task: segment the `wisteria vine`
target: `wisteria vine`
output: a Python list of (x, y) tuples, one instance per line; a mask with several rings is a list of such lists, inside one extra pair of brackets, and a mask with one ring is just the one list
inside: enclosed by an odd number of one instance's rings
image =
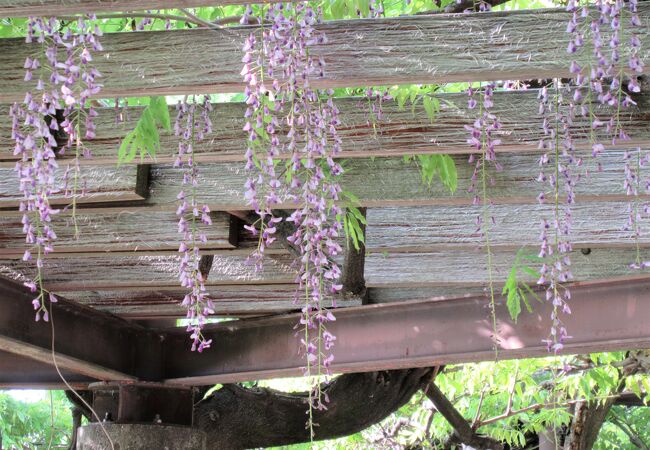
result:
[(182, 236), (178, 251), (180, 255), (179, 278), (181, 285), (190, 291), (183, 297), (182, 305), (187, 309), (188, 329), (192, 343), (192, 351), (201, 352), (210, 346), (213, 340), (205, 338), (202, 331), (209, 315), (214, 313), (214, 306), (205, 288), (206, 274), (201, 272), (200, 245), (207, 243), (207, 237), (201, 226), (208, 226), (212, 224), (209, 207), (205, 204), (200, 205), (197, 198), (198, 172), (194, 154), (194, 146), (212, 132), (212, 124), (209, 114), (212, 109), (209, 96), (204, 96), (202, 103), (198, 104), (194, 101), (189, 102), (187, 97), (177, 105), (177, 116), (174, 127), (175, 135), (180, 139), (174, 166), (183, 169), (182, 189), (177, 196), (178, 206), (176, 213), (178, 220), (178, 232)]
[(489, 83), (483, 87), (479, 87), (480, 101), (475, 100), (475, 91), (471, 84), (468, 89), (468, 110), (474, 110), (478, 108), (478, 113), (472, 125), (464, 125), (465, 129), (470, 133), (467, 143), (476, 150), (478, 157), (472, 153), (469, 158), (469, 163), (475, 165), (468, 190), (473, 196), (473, 205), (482, 205), (482, 213), (476, 216), (477, 232), (481, 232), (484, 239), (487, 262), (488, 286), (490, 301), (490, 311), (493, 329), (493, 340), (495, 356), (498, 356), (498, 335), (496, 314), (494, 278), (493, 269), (493, 257), (490, 238), (490, 225), (494, 220), (489, 212), (490, 202), (488, 190), (492, 180), (488, 173), (489, 165), (497, 172), (503, 170), (501, 165), (496, 159), (496, 147), (502, 143), (496, 134), (502, 126), (497, 116), (491, 111), (494, 105), (493, 100), (493, 95), (495, 87), (495, 83)]
[[(35, 258), (37, 273), (34, 279), (24, 283), (38, 296), (32, 301), (36, 314), (36, 320), (49, 320), (47, 301), (56, 302), (56, 297), (45, 289), (43, 274), (45, 256), (54, 250), (54, 244), (57, 236), (52, 224), (52, 217), (61, 211), (51, 205), (50, 197), (60, 192), (56, 186), (57, 154), (61, 155), (68, 149), (74, 149), (75, 154), (63, 177), (65, 194), (72, 198), (73, 218), (79, 189), (80, 171), (79, 160), (81, 156), (90, 157), (90, 153), (82, 142), (95, 137), (94, 119), (97, 113), (89, 102), (90, 97), (98, 94), (102, 88), (97, 79), (102, 76), (92, 65), (92, 53), (102, 50), (99, 38), (103, 32), (90, 19), (78, 18), (75, 33), (69, 27), (64, 31), (60, 30), (60, 23), (54, 18), (28, 18), (26, 43), (37, 43), (38, 49), (24, 61), (25, 82), (34, 84), (26, 93), (22, 104), (15, 103), (10, 109), (12, 121), (12, 137), (15, 141), (14, 155), (20, 157), (15, 169), (18, 176), (23, 197), (19, 208), (23, 213), (22, 222), (28, 248), (22, 259), (29, 262)], [(62, 146), (57, 140), (57, 132), (61, 129), (67, 135), (67, 142)], [(60, 124), (57, 118), (60, 106), (63, 118)], [(71, 171), (73, 175), (72, 188), (68, 184)]]
[[(300, 252), (297, 281), (298, 298), (302, 299), (302, 315), (298, 328), (306, 358), (305, 375), (318, 377), (328, 373), (333, 357), (331, 352), (335, 338), (327, 329), (327, 323), (336, 319), (325, 306), (326, 297), (342, 289), (337, 281), (341, 272), (334, 258), (343, 251), (337, 241), (343, 226), (336, 218), (342, 213), (337, 203), (341, 189), (336, 179), (344, 171), (335, 158), (340, 150), (341, 140), (337, 133), (338, 111), (332, 100), (333, 90), (322, 91), (311, 87), (311, 79), (324, 75), (324, 61), (309, 54), (311, 46), (326, 42), (326, 37), (313, 28), (320, 20), (321, 13), (306, 2), (294, 4), (279, 4), (268, 7), (262, 21), (261, 41), (252, 32), (245, 42), (242, 74), (247, 85), (245, 92), (247, 108), (245, 115), (247, 120), (244, 130), (248, 133), (247, 168), (250, 175), (246, 184), (246, 199), (259, 216), (257, 223), (246, 228), (259, 236), (259, 245), (252, 258), (258, 268), (265, 249), (276, 239), (277, 225), (282, 219), (272, 211), (284, 201), (293, 202), (297, 207), (285, 221), (293, 224), (295, 230), (285, 239)], [(317, 380), (309, 394), (309, 426), (313, 436), (313, 409), (325, 409), (326, 399)], [(277, 135), (281, 126), (286, 133), (286, 139)], [(248, 24), (248, 16), (242, 19)], [(253, 14), (249, 7), (247, 15)]]

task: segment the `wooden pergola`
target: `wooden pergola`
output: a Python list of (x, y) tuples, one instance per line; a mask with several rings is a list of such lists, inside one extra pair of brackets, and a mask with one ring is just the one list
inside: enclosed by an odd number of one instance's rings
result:
[[(280, 243), (269, 250), (263, 271), (257, 272), (244, 262), (256, 243), (243, 228), (250, 216), (243, 194), (244, 174), (243, 103), (216, 104), (212, 113), (215, 132), (195, 149), (200, 168), (199, 196), (210, 205), (213, 222), (203, 254), (208, 255), (207, 286), (215, 301), (217, 316), (241, 319), (208, 326), (214, 347), (202, 354), (191, 353), (184, 329), (173, 329), (176, 319), (184, 316), (180, 303), (184, 294), (177, 281), (176, 195), (181, 185), (181, 173), (170, 165), (178, 143), (172, 135), (163, 135), (157, 158), (116, 167), (118, 145), (135, 124), (142, 109), (131, 108), (125, 121), (116, 125), (114, 109), (99, 109), (96, 139), (88, 142), (94, 158), (82, 161), (89, 183), (77, 215), (80, 237), (75, 239), (68, 210), (53, 219), (58, 235), (56, 250), (46, 261), (47, 288), (61, 296), (53, 311), (56, 340), (53, 350), (50, 327), (33, 321), (31, 295), (21, 283), (34, 275), (34, 264), (22, 261), (24, 245), (10, 123), (0, 120), (0, 387), (63, 388), (52, 362), (53, 355), (67, 380), (80, 390), (95, 382), (157, 382), (182, 388), (301, 374), (303, 363), (295, 333), (296, 314), (293, 255)], [(355, 272), (356, 293), (337, 299), (337, 321), (330, 326), (337, 337), (333, 372), (388, 370), (494, 359), (483, 239), (473, 220), (483, 207), (473, 205), (468, 188), (473, 167), (465, 161), (471, 150), (464, 125), (473, 120), (464, 94), (440, 94), (440, 110), (432, 122), (421, 105), (404, 111), (391, 102), (384, 106), (384, 117), (374, 129), (367, 126), (367, 111), (357, 98), (339, 99), (344, 158), (348, 159), (342, 183), (367, 209), (366, 249), (347, 257), (344, 270)], [(323, 23), (329, 41), (315, 50), (327, 63), (326, 75), (312, 83), (321, 88), (485, 80), (525, 80), (568, 76), (566, 12), (556, 9), (463, 15), (443, 14)], [(573, 315), (565, 319), (571, 335), (564, 354), (650, 347), (650, 275), (627, 268), (638, 250), (628, 231), (623, 231), (629, 199), (623, 188), (623, 154), (627, 148), (650, 148), (650, 95), (640, 93), (623, 117), (630, 141), (601, 155), (602, 168), (576, 187), (577, 203), (573, 210)], [(107, 34), (95, 64), (103, 76), (103, 97), (241, 92), (244, 87), (240, 76), (241, 44), (252, 27), (239, 27)], [(542, 131), (537, 113), (537, 90), (495, 93), (494, 112), (503, 124), (498, 159), (505, 170), (495, 174), (489, 195), (496, 225), (490, 232), (496, 285), (502, 286), (519, 247), (537, 247), (539, 222), (549, 207), (538, 204), (537, 162)], [(551, 305), (539, 303), (513, 323), (501, 297), (496, 301), (500, 358), (545, 356)], [(0, 0), (0, 17), (166, 8), (178, 2), (158, 0), (120, 1)], [(31, 50), (21, 39), (0, 40), (0, 110), (6, 115), (9, 103), (23, 99), (23, 61)], [(458, 167), (458, 189), (454, 195), (436, 183), (424, 186), (418, 168), (403, 161), (402, 155), (451, 153)], [(591, 149), (589, 122), (579, 118), (572, 129), (577, 150), (588, 160)], [(650, 57), (650, 5), (638, 6), (646, 32), (641, 34), (643, 59)], [(247, 3), (239, 0), (186, 0), (182, 6)], [(643, 257), (650, 259), (650, 234), (644, 232), (638, 240)], [(613, 112), (598, 104), (592, 107), (604, 116)], [(60, 195), (55, 202), (65, 206), (70, 200)], [(287, 201), (281, 208), (296, 208)]]

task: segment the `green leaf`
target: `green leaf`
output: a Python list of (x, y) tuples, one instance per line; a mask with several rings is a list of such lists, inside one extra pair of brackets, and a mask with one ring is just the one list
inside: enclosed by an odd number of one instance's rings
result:
[(158, 129), (159, 127), (171, 132), (171, 122), (168, 108), (165, 97), (151, 97), (148, 104), (144, 109), (134, 129), (126, 135), (118, 150), (118, 165), (133, 161), (138, 153), (143, 160), (147, 155), (154, 157), (160, 148), (160, 135)]
[(507, 300), (507, 307), (510, 315), (515, 323), (518, 317), (521, 312), (521, 301), (518, 290), (514, 289), (508, 291)]

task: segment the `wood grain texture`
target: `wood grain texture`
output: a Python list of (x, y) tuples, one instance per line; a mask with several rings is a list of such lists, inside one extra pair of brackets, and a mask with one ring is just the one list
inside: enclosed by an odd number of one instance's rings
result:
[[(178, 246), (177, 221), (174, 213), (134, 207), (130, 208), (103, 208), (80, 210), (77, 214), (77, 223), (80, 234), (75, 240), (73, 221), (70, 215), (57, 215), (54, 224), (58, 237), (54, 252), (49, 258), (67, 258), (73, 256), (100, 256), (103, 252), (118, 256), (136, 252), (140, 255), (175, 255)], [(439, 206), (369, 208), (366, 241), (368, 253), (407, 253), (429, 251), (461, 251), (481, 248), (484, 244), (484, 238), (475, 223), (476, 217), (483, 214), (481, 206)], [(575, 248), (613, 248), (650, 247), (650, 223), (644, 219), (639, 222), (641, 234), (636, 241), (631, 232), (624, 229), (628, 219), (628, 204), (624, 202), (601, 202), (577, 203), (573, 208), (572, 242)], [(552, 217), (552, 205), (493, 205), (488, 212), (494, 220), (489, 229), (492, 246), (515, 251), (521, 247), (537, 245), (541, 221)], [(208, 252), (229, 255), (247, 256), (257, 244), (257, 239), (244, 229), (232, 230), (229, 214), (217, 212), (213, 214), (213, 225), (205, 228), (209, 242), (201, 248)], [(6, 212), (0, 219), (0, 258), (21, 258), (25, 248), (19, 212)], [(269, 254), (288, 254), (280, 244), (269, 247)], [(235, 231), (240, 237), (237, 243), (233, 238)], [(532, 230), (523, 234), (521, 230)]]
[[(467, 143), (468, 132), (463, 127), (473, 122), (478, 111), (467, 109), (467, 96), (463, 94), (439, 94), (440, 109), (432, 123), (420, 101), (413, 110), (408, 106), (403, 110), (392, 100), (383, 104), (383, 118), (373, 126), (368, 123), (368, 100), (351, 98), (337, 100), (341, 123), (337, 130), (343, 141), (342, 156), (346, 158), (380, 156), (393, 156), (427, 153), (467, 153), (473, 150)], [(497, 132), (502, 143), (496, 150), (506, 152), (536, 151), (543, 134), (538, 109), (537, 90), (500, 92), (494, 94), (494, 112), (502, 124), (502, 129)], [(238, 103), (215, 104), (211, 117), (214, 127), (209, 139), (195, 145), (194, 150), (197, 160), (202, 162), (221, 161), (242, 162), (246, 148), (246, 135), (243, 131), (245, 106)], [(119, 145), (126, 134), (134, 129), (143, 108), (133, 107), (120, 114), (125, 121), (117, 123), (113, 108), (100, 109), (96, 119), (97, 137), (86, 144), (93, 154), (93, 159), (82, 160), (82, 164), (115, 164)], [(622, 125), (633, 140), (625, 145), (650, 146), (650, 93), (634, 97), (639, 105), (625, 110), (621, 114)], [(1, 121), (0, 126), (0, 161), (9, 166), (14, 158), (10, 121)], [(178, 147), (178, 139), (170, 133), (162, 132), (161, 147), (156, 156), (156, 163), (172, 162)], [(572, 131), (575, 148), (590, 148), (590, 121), (577, 117), (573, 125)], [(614, 110), (595, 103), (591, 107), (596, 115), (604, 119), (613, 116)], [(609, 142), (604, 129), (598, 129), (595, 136), (601, 142)], [(8, 114), (6, 107), (0, 107), (0, 115)], [(174, 108), (170, 108), (170, 114), (174, 117)], [(135, 158), (134, 163), (139, 163), (140, 159)]]
[[(53, 291), (73, 291), (129, 289), (177, 289), (178, 256), (120, 256), (116, 257), (81, 257), (62, 259), (50, 259), (45, 262), (46, 286)], [(433, 251), (418, 253), (372, 253), (367, 256), (365, 272), (368, 287), (409, 287), (459, 285), (463, 286), (484, 285), (488, 279), (485, 253), (480, 249), (461, 251)], [(286, 284), (295, 282), (295, 271), (293, 257), (286, 255), (275, 255), (267, 257), (263, 270), (256, 273), (243, 256), (215, 255), (214, 263), (207, 282), (207, 286), (234, 285)], [(572, 269), (575, 279), (581, 281), (629, 276), (637, 273), (627, 267), (635, 260), (635, 249), (592, 249), (588, 256), (579, 251), (572, 253)], [(18, 260), (5, 260), (0, 260), (0, 275), (16, 280), (34, 276), (34, 265)], [(514, 253), (510, 250), (493, 249), (493, 276), (497, 283), (504, 282), (514, 261)], [(642, 260), (650, 260), (650, 249), (641, 249)], [(524, 279), (533, 282), (537, 281), (526, 276)], [(537, 249), (533, 248), (529, 252), (536, 253)]]
[[(85, 185), (85, 194), (77, 198), (77, 203), (82, 204), (142, 200), (142, 196), (136, 192), (137, 178), (137, 166), (127, 166), (118, 168), (102, 166), (83, 166), (82, 171), (82, 177), (79, 181), (78, 196)], [(19, 189), (18, 179), (13, 169), (0, 167), (0, 208), (17, 207), (23, 196)], [(61, 164), (56, 172), (55, 188), (57, 192), (49, 197), (52, 205), (64, 206), (72, 203), (72, 199), (65, 196), (65, 185), (63, 178), (67, 166)], [(72, 175), (70, 175), (69, 187), (73, 188)]]
[[(483, 247), (485, 239), (476, 224), (476, 218), (482, 215), (483, 209), (479, 206), (428, 206), (424, 207), (394, 207), (368, 209), (366, 243), (370, 252), (416, 252), (424, 250), (462, 250)], [(643, 219), (639, 221), (641, 235), (635, 240), (632, 232), (624, 230), (628, 219), (628, 204), (623, 202), (576, 203), (572, 208), (572, 231), (571, 241), (575, 248), (597, 248), (634, 247), (637, 243), (644, 248), (650, 246), (650, 221)], [(495, 221), (489, 223), (489, 236), (492, 247), (516, 250), (521, 247), (538, 245), (542, 219), (550, 220), (553, 216), (553, 205), (492, 205), (487, 212)]]
[[(324, 77), (312, 80), (313, 87), (343, 87), (416, 83), (532, 79), (567, 76), (571, 58), (565, 53), (569, 37), (565, 30), (570, 15), (562, 9), (539, 10), (422, 16), (326, 22), (317, 28), (328, 36), (327, 43), (312, 47), (309, 53), (326, 61)], [(97, 68), (103, 75), (104, 88), (100, 95), (108, 98), (117, 97), (217, 92), (239, 92), (243, 90), (241, 71), (241, 48), (245, 36), (256, 29), (250, 26), (213, 30), (180, 30), (156, 32), (120, 33), (105, 35), (102, 40), (105, 51), (95, 57)], [(0, 101), (5, 103), (22, 100), (25, 91), (23, 62), (32, 49), (20, 39), (3, 40), (0, 55)], [(639, 8), (642, 25), (637, 31), (642, 42), (641, 57), (645, 59), (650, 53), (650, 36), (647, 31), (650, 14), (650, 5), (641, 4)], [(578, 56), (578, 62), (586, 63), (591, 57), (588, 51)], [(625, 31), (620, 41), (627, 40), (628, 26)]]
[[(179, 305), (185, 294), (184, 290), (158, 290), (154, 289), (137, 291), (125, 290), (93, 291), (69, 291), (62, 294), (67, 298), (102, 311), (108, 312), (131, 320), (173, 317), (182, 317), (186, 314), (184, 308)], [(211, 287), (208, 292), (215, 305), (215, 315), (234, 316), (256, 314), (277, 314), (300, 310), (301, 303), (294, 301), (296, 293), (296, 285), (291, 284), (281, 285), (221, 286)], [(357, 298), (339, 298), (336, 302), (337, 307), (359, 306), (362, 302)], [(332, 299), (328, 298), (325, 303), (328, 307), (332, 305)]]
[[(473, 197), (468, 191), (474, 165), (468, 164), (466, 156), (456, 155), (455, 159), (458, 172), (458, 190), (451, 195), (436, 178), (430, 186), (423, 184), (419, 168), (413, 163), (406, 163), (400, 158), (355, 159), (344, 162), (346, 171), (341, 180), (341, 188), (356, 195), (363, 206), (373, 207), (392, 206), (449, 205), (472, 205)], [(493, 184), (489, 186), (489, 199), (495, 203), (511, 204), (518, 203), (537, 203), (536, 198), (540, 191), (548, 188), (535, 180), (539, 172), (538, 154), (525, 154), (505, 153), (497, 156), (504, 169), (500, 172), (490, 171)], [(199, 175), (199, 197), (201, 202), (206, 202), (214, 210), (248, 210), (243, 194), (246, 175), (242, 163), (212, 163), (201, 165)], [(577, 173), (583, 173), (583, 178), (575, 188), (578, 203), (597, 200), (610, 200), (627, 201), (623, 188), (624, 174), (624, 150), (610, 150), (601, 156), (602, 172), (597, 171), (588, 153), (579, 153), (586, 163)], [(179, 170), (163, 165), (152, 166), (150, 189), (147, 204), (158, 208), (175, 209), (175, 198), (183, 182)], [(293, 202), (285, 202), (279, 208), (296, 208)], [(650, 173), (650, 166), (642, 169), (642, 180)], [(589, 169), (589, 177), (585, 175)]]
[[(174, 212), (150, 210), (137, 207), (111, 208), (81, 209), (76, 212), (76, 223), (80, 235), (75, 236), (75, 222), (71, 214), (60, 214), (53, 217), (53, 225), (57, 235), (55, 250), (49, 257), (68, 257), (72, 254), (89, 253), (93, 254), (110, 253), (126, 253), (133, 252), (155, 254), (162, 251), (172, 253), (176, 252), (180, 243), (180, 237), (177, 231), (178, 220)], [(22, 230), (21, 215), (17, 212), (4, 212), (0, 218), (0, 256), (5, 257), (21, 257), (27, 247), (24, 241), (24, 234)], [(230, 224), (230, 216), (224, 213), (214, 212), (212, 216), (213, 225), (201, 227), (209, 241), (204, 248), (209, 249), (233, 249), (236, 244), (231, 237)]]
[[(358, 196), (362, 206), (374, 207), (389, 206), (453, 205), (471, 205), (473, 197), (468, 191), (473, 168), (464, 155), (454, 155), (458, 172), (458, 190), (452, 195), (436, 180), (429, 186), (423, 184), (419, 169), (415, 163), (406, 163), (400, 158), (354, 159), (344, 162), (346, 171), (341, 180), (342, 188)], [(496, 204), (537, 203), (536, 197), (544, 187), (536, 178), (539, 170), (537, 153), (505, 153), (497, 156), (504, 169), (500, 172), (490, 171), (493, 182), (489, 188), (489, 198)], [(197, 197), (199, 202), (208, 204), (212, 210), (232, 211), (249, 209), (244, 198), (244, 186), (247, 176), (242, 163), (206, 163), (199, 166)], [(602, 172), (595, 170), (595, 165), (586, 151), (578, 154), (585, 162), (579, 172), (584, 175), (575, 188), (578, 203), (599, 200), (629, 201), (623, 189), (624, 173), (624, 150), (612, 149), (601, 155)], [(176, 197), (182, 186), (182, 171), (167, 165), (155, 165), (151, 167), (149, 191), (143, 206), (169, 211), (176, 211)], [(97, 169), (97, 175), (91, 178), (102, 192), (120, 191), (119, 181), (126, 178), (124, 168)], [(7, 172), (0, 180), (8, 199), (15, 202), (19, 196), (14, 173)], [(643, 180), (650, 174), (650, 166), (641, 169)], [(296, 208), (293, 202), (279, 204), (279, 208)]]
[[(187, 8), (204, 6), (227, 5), (238, 5), (247, 4), (246, 0), (122, 0), (4, 0), (0, 0), (0, 18), (7, 17), (17, 17), (38, 16), (46, 14), (56, 16), (83, 13), (91, 13), (148, 10), (178, 8), (183, 7)], [(271, 2), (275, 0), (264, 0), (264, 2)]]

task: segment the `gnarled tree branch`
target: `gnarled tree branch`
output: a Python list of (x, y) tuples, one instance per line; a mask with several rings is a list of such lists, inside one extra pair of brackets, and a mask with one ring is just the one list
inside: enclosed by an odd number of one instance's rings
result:
[(468, 421), (464, 418), (436, 385), (432, 382), (425, 388), (425, 393), (432, 402), (436, 408), (450, 424), (454, 429), (454, 434), (445, 442), (445, 448), (453, 448), (460, 443), (479, 449), (487, 449), (498, 450), (503, 449), (502, 444), (498, 441), (491, 438), (479, 435), (473, 430)]
[[(307, 393), (286, 393), (264, 388), (247, 388), (230, 383), (195, 405), (194, 424), (208, 434), (208, 449), (238, 449), (275, 446), (309, 442), (310, 438), (309, 429), (305, 428), (307, 405)], [(408, 402), (412, 395), (427, 384), (434, 374), (434, 369), (425, 368), (363, 373), (344, 374), (322, 387), (329, 400), (326, 410), (314, 410), (315, 433), (318, 440), (337, 438), (355, 433), (379, 422)]]

